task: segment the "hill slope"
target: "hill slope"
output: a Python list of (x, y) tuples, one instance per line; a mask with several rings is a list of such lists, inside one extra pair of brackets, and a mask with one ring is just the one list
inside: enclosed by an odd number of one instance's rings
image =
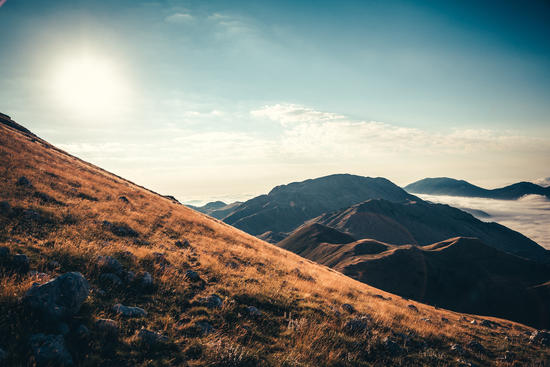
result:
[[(354, 280), (271, 245), (67, 154), (33, 135), (0, 123), (0, 340), (0, 362), (12, 367), (72, 361), (77, 366), (279, 366), (457, 365), (457, 360), (488, 366), (508, 351), (515, 353), (514, 359), (522, 363), (542, 363), (550, 357), (550, 352), (541, 345), (544, 340), (537, 333), (529, 345), (530, 327), (502, 320), (494, 327), (474, 326), (462, 319), (463, 315), (400, 299)], [(485, 348), (480, 352), (472, 340)]]
[(260, 235), (268, 231), (275, 232), (290, 232), (307, 220), (315, 217), (325, 212), (343, 208), (365, 200), (381, 198), (392, 201), (401, 202), (415, 198), (385, 178), (374, 178), (357, 176), (346, 174), (339, 174), (278, 186), (273, 189), (266, 195), (259, 196), (243, 203), (222, 220), (227, 223), (253, 235)]
[[(550, 279), (550, 266), (541, 264), (505, 253), (484, 244), (477, 239), (458, 237), (423, 247), (407, 245), (392, 245), (369, 239), (338, 244), (338, 236), (335, 229), (315, 223), (303, 227), (278, 244), (283, 248), (291, 250), (309, 259), (331, 267), (358, 280), (392, 293), (442, 307), (458, 311), (503, 317), (545, 328), (550, 327), (550, 316), (546, 311), (550, 306), (550, 294), (548, 287), (541, 286)], [(331, 233), (330, 237), (318, 235), (320, 232)]]
[(543, 187), (530, 182), (520, 182), (505, 187), (494, 189), (485, 189), (471, 184), (463, 180), (458, 180), (450, 178), (442, 177), (440, 178), (426, 178), (407, 185), (403, 188), (408, 192), (420, 194), (442, 195), (485, 198), (508, 200), (514, 200), (526, 195), (532, 194), (545, 196), (550, 198), (550, 187)]
[(496, 223), (489, 223), (478, 220), (470, 214), (447, 205), (430, 203), (420, 200), (412, 201), (405, 203), (396, 203), (384, 200), (369, 200), (345, 209), (321, 215), (311, 221), (345, 232), (358, 239), (365, 238), (370, 238), (384, 242), (401, 245), (406, 244), (426, 245), (453, 237), (462, 236), (475, 237), (481, 240), (486, 244), (501, 250), (540, 262), (549, 262), (549, 252), (530, 239), (517, 232)]
[(242, 202), (235, 202), (228, 204), (218, 201), (208, 203), (203, 206), (199, 207), (188, 205), (187, 206), (193, 209), (218, 219), (222, 219), (235, 210), (238, 206), (242, 204)]

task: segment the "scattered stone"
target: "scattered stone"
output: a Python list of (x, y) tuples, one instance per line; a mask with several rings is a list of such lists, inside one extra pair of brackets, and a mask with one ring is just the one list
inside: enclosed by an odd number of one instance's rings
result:
[(111, 273), (103, 273), (105, 274), (101, 274), (99, 278), (100, 281), (105, 283), (109, 283), (114, 286), (119, 286), (122, 284), (122, 280), (115, 274)]
[(221, 298), (217, 295), (213, 294), (209, 296), (204, 298), (201, 298), (200, 303), (204, 304), (206, 307), (211, 308), (216, 308), (221, 307), (221, 306), (223, 302)]
[(382, 342), (383, 345), (388, 354), (393, 355), (395, 355), (401, 353), (402, 349), (400, 345), (395, 342), (388, 337), (385, 337)]
[(123, 270), (123, 266), (122, 265), (118, 260), (111, 256), (98, 256), (97, 261), (97, 265), (102, 273), (108, 273), (121, 274)]
[(12, 262), (14, 270), (19, 273), (24, 274), (28, 272), (30, 267), (30, 262), (27, 256), (23, 254), (15, 254), (12, 259)]
[(543, 346), (550, 346), (550, 332), (546, 330), (535, 330), (531, 335), (529, 339), (531, 343), (535, 344), (539, 344)]
[(0, 248), (0, 259), (5, 259), (9, 258), (10, 254), (10, 248), (8, 247), (3, 246), (1, 247)]
[(431, 319), (429, 318), (421, 318), (421, 321), (428, 323), (432, 323)]
[(195, 282), (201, 280), (201, 279), (199, 275), (196, 271), (191, 270), (187, 270), (185, 273), (185, 278), (191, 281)]
[(470, 324), (475, 325), (477, 325), (478, 324), (476, 320), (475, 319), (471, 321)]
[(355, 308), (350, 304), (344, 303), (346, 304), (342, 304), (341, 308), (348, 313), (351, 314), (355, 313)]
[(112, 339), (116, 339), (118, 337), (119, 329), (118, 323), (116, 321), (109, 319), (98, 319), (95, 323), (95, 327), (99, 334), (104, 338)]
[(448, 318), (442, 317), (442, 319), (441, 319), (443, 323), (450, 323), (450, 322)]
[(481, 354), (486, 352), (485, 348), (478, 342), (474, 340), (471, 340), (467, 345), (467, 347), (475, 353)]
[(466, 354), (463, 348), (458, 344), (453, 344), (451, 347), (451, 351), (452, 351), (460, 355)]
[(36, 361), (37, 366), (69, 366), (73, 365), (72, 357), (66, 348), (63, 336), (61, 335), (46, 335), (41, 333), (31, 336), (30, 341), (31, 348)]
[(120, 196), (119, 199), (121, 201), (124, 203), (128, 204), (129, 203), (129, 199), (128, 198), (124, 196)]
[(90, 334), (90, 330), (84, 324), (80, 324), (76, 330), (76, 334), (79, 338), (84, 339), (88, 338)]
[(155, 252), (151, 255), (153, 255), (153, 259), (154, 263), (159, 265), (164, 268), (165, 267), (170, 265), (170, 262), (166, 259), (165, 254), (157, 252)]
[(246, 309), (249, 316), (254, 317), (258, 317), (262, 316), (262, 312), (257, 308), (253, 306), (248, 306)]
[(407, 307), (411, 310), (417, 312), (419, 312), (418, 308), (414, 305), (413, 304), (409, 304)]
[(188, 240), (184, 239), (183, 241), (177, 241), (175, 242), (175, 246), (179, 248), (190, 248), (191, 246)]
[(1, 201), (0, 204), (0, 214), (6, 216), (10, 216), (12, 212), (12, 209), (10, 204), (6, 201)]
[(169, 339), (165, 336), (159, 333), (149, 330), (145, 329), (141, 329), (137, 334), (137, 340), (139, 344), (143, 347), (148, 348), (152, 348), (156, 347), (161, 346), (167, 343)]
[(57, 320), (73, 316), (79, 311), (82, 304), (86, 299), (89, 293), (90, 287), (86, 279), (79, 272), (70, 272), (62, 275), (42, 285), (33, 285), (27, 292), (24, 297), (24, 302), (30, 306), (30, 308), (40, 313), (45, 317)]
[(362, 333), (366, 330), (368, 326), (366, 318), (355, 318), (347, 321), (344, 326), (344, 331), (350, 334), (357, 334)]
[(32, 186), (30, 182), (25, 176), (22, 176), (17, 180), (16, 185), (19, 186), (28, 187)]
[(135, 307), (125, 306), (121, 304), (117, 304), (112, 307), (113, 311), (114, 312), (122, 316), (129, 318), (134, 318), (143, 317), (147, 315), (147, 312), (143, 309), (139, 307)]

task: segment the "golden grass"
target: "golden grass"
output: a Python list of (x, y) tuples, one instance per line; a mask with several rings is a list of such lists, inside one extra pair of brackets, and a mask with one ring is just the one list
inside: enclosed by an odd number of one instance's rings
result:
[[(81, 271), (96, 290), (101, 287), (94, 261), (98, 255), (112, 255), (135, 273), (150, 271), (158, 287), (154, 292), (141, 294), (131, 289), (108, 289), (105, 297), (93, 291), (82, 310), (82, 321), (90, 326), (95, 318), (113, 318), (120, 321), (123, 336), (116, 349), (105, 356), (94, 343), (75, 360), (81, 365), (110, 364), (144, 366), (165, 365), (236, 365), (314, 366), (319, 365), (350, 366), (363, 365), (457, 365), (457, 360), (469, 360), (482, 365), (509, 365), (495, 359), (508, 350), (515, 352), (522, 363), (529, 365), (543, 365), (550, 359), (550, 352), (526, 343), (526, 336), (532, 329), (509, 321), (497, 320), (503, 327), (493, 330), (461, 320), (461, 314), (409, 301), (353, 280), (333, 270), (266, 243), (221, 222), (196, 212), (69, 155), (36, 138), (26, 136), (0, 124), (0, 201), (6, 201), (14, 208), (39, 210), (51, 221), (33, 228), (14, 220), (3, 219), (0, 223), (0, 245), (30, 256), (32, 269), (53, 276), (69, 271)], [(10, 352), (12, 365), (25, 365), (29, 355), (24, 346), (15, 346), (12, 341), (21, 342), (40, 327), (26, 320), (19, 299), (38, 277), (29, 275), (20, 276), (4, 274), (0, 279), (0, 329), (9, 331), (0, 337), (0, 347)], [(133, 336), (142, 327), (160, 331), (170, 338), (171, 347), (156, 354), (135, 347)], [(342, 331), (343, 324), (352, 317), (341, 310), (342, 303), (352, 304), (359, 314), (369, 315), (368, 332), (358, 335), (348, 335)], [(144, 319), (120, 320), (109, 309), (117, 302), (147, 309), (149, 315)], [(404, 353), (393, 356), (385, 352), (381, 343), (385, 336), (392, 336), (400, 343), (399, 334), (405, 334), (421, 346), (406, 346)], [(199, 320), (208, 320), (217, 330), (208, 336), (193, 336), (176, 330), (178, 322), (188, 326)], [(479, 340), (489, 352), (483, 355), (471, 354), (459, 356), (450, 352), (450, 344), (464, 344), (473, 339)], [(119, 237), (106, 230), (102, 224), (104, 220), (126, 224), (139, 233), (139, 238)], [(213, 293), (220, 294), (224, 300), (223, 308), (210, 310), (194, 305), (193, 301)], [(242, 305), (255, 304), (264, 314), (257, 320), (242, 316)], [(184, 272), (189, 269), (196, 270), (205, 281), (204, 287), (197, 287), (187, 281)], [(45, 202), (31, 194), (35, 192), (44, 193), (65, 205)], [(163, 253), (170, 266), (164, 267), (152, 261), (156, 252)], [(14, 184), (23, 175), (32, 182), (33, 188), (18, 187)], [(192, 248), (178, 248), (174, 242), (185, 239), (190, 242)], [(47, 265), (52, 260), (58, 261), (61, 267), (53, 269)], [(119, 196), (125, 196), (130, 203), (122, 203)], [(420, 312), (408, 309), (413, 303)]]

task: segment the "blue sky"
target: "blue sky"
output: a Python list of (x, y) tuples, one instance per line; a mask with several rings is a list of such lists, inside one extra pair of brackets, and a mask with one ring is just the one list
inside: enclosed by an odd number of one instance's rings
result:
[(156, 190), (178, 196), (181, 200), (235, 199), (264, 192), (277, 184), (338, 172), (387, 177), (400, 185), (428, 176), (453, 176), (489, 187), (549, 175), (550, 155), (550, 31), (548, 2), (324, 1), (7, 1), (0, 9), (0, 50), (0, 110), (53, 143), (85, 159)]

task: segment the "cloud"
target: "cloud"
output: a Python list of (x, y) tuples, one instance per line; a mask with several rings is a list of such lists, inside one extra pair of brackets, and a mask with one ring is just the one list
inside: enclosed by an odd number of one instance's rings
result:
[(170, 23), (186, 23), (190, 22), (194, 20), (194, 17), (190, 14), (188, 13), (178, 12), (165, 17), (165, 22)]
[(306, 107), (294, 104), (277, 104), (269, 106), (268, 105), (256, 110), (250, 111), (251, 115), (255, 117), (266, 118), (270, 120), (279, 122), (284, 126), (288, 126), (299, 123), (316, 123), (316, 124), (329, 121), (335, 121), (344, 119), (343, 115), (327, 112), (322, 112)]
[[(502, 200), (448, 196), (426, 195), (416, 195), (427, 201), (447, 204), (470, 212), (480, 220), (499, 223), (525, 235), (547, 249), (550, 249), (550, 200), (543, 196), (535, 195), (528, 195), (523, 197), (518, 200)], [(490, 217), (485, 217), (475, 213), (476, 209), (484, 212), (490, 215)]]
[(546, 187), (550, 187), (550, 177), (546, 177), (544, 178), (540, 178), (533, 181), (533, 183), (534, 183), (541, 186)]

